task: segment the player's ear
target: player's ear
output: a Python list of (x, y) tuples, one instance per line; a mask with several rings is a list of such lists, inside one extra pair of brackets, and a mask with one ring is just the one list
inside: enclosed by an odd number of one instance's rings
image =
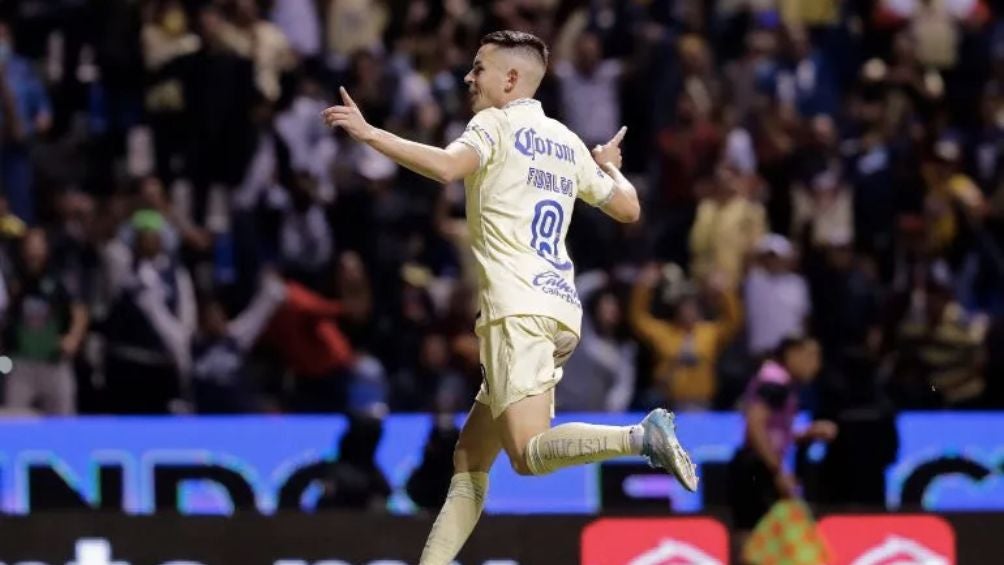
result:
[(505, 92), (510, 92), (515, 89), (520, 77), (519, 72), (516, 68), (510, 68), (507, 73), (506, 77)]

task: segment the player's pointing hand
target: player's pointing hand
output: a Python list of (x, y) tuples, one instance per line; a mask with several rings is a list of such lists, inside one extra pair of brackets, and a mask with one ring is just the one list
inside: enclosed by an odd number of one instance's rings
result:
[(593, 157), (597, 164), (605, 168), (607, 164), (613, 165), (615, 167), (620, 168), (622, 163), (622, 157), (620, 148), (620, 144), (626, 134), (627, 127), (623, 126), (619, 130), (605, 145), (596, 145), (592, 151)]
[(358, 106), (342, 86), (339, 90), (343, 104), (330, 107), (321, 113), (328, 127), (341, 127), (353, 138), (358, 141), (367, 142), (373, 135), (376, 129), (367, 123)]
[(627, 126), (622, 126), (614, 136), (607, 144), (608, 145), (619, 146), (621, 142), (626, 134), (627, 130)]

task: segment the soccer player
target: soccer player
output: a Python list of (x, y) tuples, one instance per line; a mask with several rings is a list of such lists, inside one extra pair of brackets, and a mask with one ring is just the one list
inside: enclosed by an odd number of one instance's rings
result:
[(619, 427), (572, 423), (551, 428), (555, 386), (562, 376), (562, 367), (578, 342), (582, 310), (573, 282), (574, 268), (566, 252), (565, 240), (576, 197), (586, 201), (620, 222), (637, 222), (641, 210), (634, 186), (619, 172), (624, 127), (605, 145), (595, 147), (590, 154), (584, 143), (561, 123), (547, 117), (533, 97), (547, 69), (548, 49), (541, 39), (527, 33), (500, 30), (484, 36), (466, 81), (475, 115), (462, 135), (444, 149), (412, 142), (369, 125), (345, 89), (339, 90), (343, 103), (323, 112), (327, 125), (342, 128), (355, 140), (365, 143), (405, 167), (444, 184), (464, 178), (468, 227), (479, 270), (479, 312), (475, 330), (479, 338), (483, 384), (462, 430), (454, 455), (454, 473), (445, 503), (433, 527), (419, 564), (442, 565), (451, 563), (475, 526), (483, 508), (489, 471), (499, 452), (504, 449), (514, 470), (521, 475), (543, 475), (565, 467), (597, 462), (621, 456), (642, 455), (654, 466), (670, 471), (688, 490), (696, 490), (698, 481), (693, 463), (677, 439), (673, 413), (655, 409), (639, 425)]

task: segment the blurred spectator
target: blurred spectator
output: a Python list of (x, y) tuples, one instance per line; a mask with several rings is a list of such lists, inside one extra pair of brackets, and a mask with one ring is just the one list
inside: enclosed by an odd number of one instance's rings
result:
[(857, 509), (880, 510), (885, 508), (887, 492), (886, 479), (888, 468), (896, 461), (899, 445), (895, 406), (883, 389), (877, 366), (877, 354), (858, 351), (856, 355), (846, 355), (837, 369), (825, 372), (820, 378), (820, 408), (814, 413), (815, 418), (833, 421), (841, 432), (829, 443), (822, 464), (819, 486), (819, 502), (832, 506), (849, 506)]
[[(335, 290), (343, 305), (344, 312), (342, 317), (342, 321), (347, 332), (356, 344), (370, 345), (370, 339), (372, 335), (374, 310), (375, 306), (371, 280), (366, 267), (359, 255), (350, 251), (341, 254), (335, 267)], [(464, 316), (464, 320), (471, 320), (474, 316)]]
[[(847, 159), (843, 172), (844, 179), (852, 185), (853, 223), (852, 232), (857, 248), (875, 254), (887, 274), (895, 237), (895, 224), (889, 220), (897, 215), (897, 206), (907, 199), (900, 196), (919, 191), (919, 173), (916, 168), (908, 165), (914, 157), (915, 145), (911, 139), (893, 144), (895, 133), (911, 127), (913, 97), (898, 92), (890, 93), (893, 89), (887, 82), (887, 71), (884, 63), (874, 60), (867, 63), (863, 70), (861, 98), (854, 103), (859, 115), (860, 136), (844, 142), (842, 149)], [(813, 137), (831, 147), (830, 156), (837, 157), (838, 140), (835, 121), (819, 122), (814, 120)]]
[(677, 96), (673, 122), (662, 128), (656, 135), (660, 173), (659, 182), (649, 204), (654, 210), (665, 213), (653, 214), (652, 220), (658, 258), (682, 262), (686, 260), (688, 251), (685, 244), (693, 222), (697, 196), (695, 188), (699, 179), (712, 174), (719, 156), (723, 134), (721, 127), (706, 113), (701, 112), (692, 94), (684, 92)]
[(716, 113), (721, 107), (723, 95), (723, 88), (722, 81), (715, 71), (713, 54), (705, 38), (693, 33), (681, 35), (677, 45), (682, 75), (680, 79), (681, 92), (686, 94), (694, 105), (695, 111), (698, 115), (716, 119)]
[(965, 235), (966, 228), (972, 228), (972, 223), (984, 213), (984, 196), (969, 176), (960, 171), (961, 147), (957, 140), (947, 137), (941, 139), (935, 144), (933, 158), (924, 163), (923, 171), (927, 189), (924, 205), (926, 219), (929, 226), (928, 250), (931, 254), (939, 256), (952, 251), (959, 238)]
[(749, 384), (744, 398), (743, 409), (746, 423), (743, 444), (736, 452), (728, 468), (728, 494), (735, 528), (739, 531), (740, 546), (759, 521), (779, 499), (800, 497), (797, 479), (784, 467), (785, 457), (794, 444), (820, 440), (831, 441), (838, 435), (834, 422), (816, 421), (803, 431), (795, 432), (794, 419), (797, 413), (799, 388), (813, 380), (820, 370), (821, 358), (818, 343), (809, 337), (785, 338), (774, 357), (765, 361)]
[(275, 120), (275, 130), (282, 138), (288, 148), (290, 165), (294, 171), (308, 173), (316, 183), (314, 191), (316, 199), (323, 203), (331, 203), (335, 197), (335, 189), (332, 171), (333, 162), (338, 152), (338, 145), (322, 122), (318, 122), (316, 118), (327, 106), (321, 87), (317, 80), (304, 76), (297, 85), (295, 95), (287, 109), (278, 113)]
[(948, 68), (955, 65), (957, 58), (958, 34), (950, 7), (951, 2), (933, 2), (913, 3), (908, 9), (900, 3), (882, 1), (881, 6), (890, 17), (909, 21), (911, 32), (920, 49), (918, 53), (918, 61), (925, 66), (940, 68)]
[(454, 422), (453, 413), (443, 413), (436, 417), (423, 451), (422, 461), (411, 474), (406, 484), (406, 491), (413, 502), (422, 510), (433, 512), (438, 511), (446, 499), (453, 474), (453, 450), (459, 438), (459, 431)]
[(793, 191), (794, 216), (793, 221), (794, 236), (797, 240), (808, 241), (814, 246), (824, 246), (831, 242), (850, 243), (853, 239), (853, 194), (850, 188), (844, 183), (839, 170), (823, 169), (810, 178), (808, 187), (797, 186)]
[(279, 276), (270, 272), (264, 272), (261, 288), (246, 309), (233, 319), (228, 319), (223, 304), (213, 299), (204, 301), (200, 309), (200, 324), (192, 345), (192, 390), (196, 413), (243, 413), (256, 411), (257, 406), (251, 384), (245, 373), (245, 355), (255, 342), (275, 311), (285, 299), (285, 288)]
[(280, 74), (291, 69), (295, 63), (295, 57), (286, 37), (277, 26), (261, 18), (257, 0), (227, 0), (223, 5), (229, 12), (229, 17), (221, 21), (215, 30), (217, 39), (227, 48), (239, 56), (251, 59), (255, 67), (255, 87), (268, 100), (274, 102), (279, 98), (281, 91), (279, 82)]
[(265, 336), (266, 341), (273, 347), (296, 378), (298, 389), (319, 388), (317, 398), (313, 399), (316, 405), (333, 409), (338, 403), (337, 393), (332, 390), (337, 386), (338, 372), (345, 369), (355, 362), (355, 354), (350, 343), (333, 318), (343, 315), (344, 309), (341, 303), (323, 298), (297, 283), (287, 280), (286, 299), (269, 324)]
[(794, 270), (795, 251), (791, 243), (784, 237), (776, 234), (770, 234), (759, 240), (756, 250), (759, 255), (747, 274), (744, 288), (749, 352), (755, 356), (766, 356), (777, 347), (786, 336), (803, 334), (812, 308), (806, 280)]
[(81, 348), (88, 327), (88, 309), (80, 298), (70, 292), (52, 267), (49, 243), (44, 232), (37, 228), (28, 231), (23, 239), (18, 265), (18, 277), (10, 286), (10, 317), (5, 338), (6, 352), (13, 358), (13, 372), (5, 377), (5, 398), (7, 408), (19, 411), (29, 411), (38, 407), (43, 413), (67, 416), (76, 413), (76, 382), (71, 363)]
[(766, 97), (770, 95), (769, 86), (774, 83), (776, 73), (780, 70), (777, 58), (777, 36), (770, 31), (757, 29), (750, 32), (745, 39), (745, 50), (742, 57), (725, 65), (723, 72), (729, 83), (730, 101), (740, 122), (746, 122), (754, 110), (765, 105)]
[(798, 134), (801, 127), (800, 117), (792, 106), (772, 101), (758, 109), (752, 119), (751, 130), (758, 159), (759, 173), (766, 184), (769, 197), (765, 205), (767, 212), (767, 224), (773, 232), (782, 234), (791, 232), (792, 205), (791, 198), (791, 187), (799, 172), (797, 165), (798, 151)]
[(0, 20), (0, 182), (13, 212), (17, 217), (32, 225), (35, 221), (36, 188), (33, 184), (32, 166), (30, 153), (34, 142), (48, 131), (52, 124), (53, 114), (45, 86), (30, 61), (16, 54), (13, 32), (6, 20)]
[(161, 213), (148, 209), (136, 211), (130, 220), (136, 235), (132, 250), (123, 246), (113, 247), (106, 252), (111, 265), (113, 288), (117, 289), (103, 328), (108, 342), (104, 367), (109, 411), (122, 414), (162, 414), (174, 409), (173, 402), (184, 396), (187, 385), (183, 380), (189, 373), (191, 362), (190, 340), (197, 324), (197, 314), (193, 283), (187, 269), (165, 252), (162, 235), (166, 222)]
[(886, 297), (881, 286), (877, 264), (870, 257), (863, 255), (856, 256), (850, 241), (835, 239), (806, 258), (806, 271), (811, 293), (813, 308), (812, 323), (813, 333), (821, 342), (826, 360), (840, 370), (845, 371), (844, 363), (851, 358), (878, 356), (882, 338), (882, 322), (883, 303)]
[(725, 278), (724, 282), (730, 290), (736, 288), (742, 279), (746, 260), (754, 245), (767, 230), (763, 206), (750, 197), (757, 179), (748, 174), (744, 174), (737, 164), (726, 161), (721, 163), (714, 178), (710, 183), (710, 194), (701, 200), (697, 210), (697, 215), (690, 233), (691, 273), (699, 281), (705, 281), (713, 273), (721, 273)]
[[(388, 23), (388, 8), (385, 2), (373, 2), (369, 0), (327, 0), (327, 25), (328, 51), (332, 59), (331, 63), (337, 68), (344, 68), (352, 54), (360, 50), (376, 51), (382, 48), (383, 35)], [(418, 17), (416, 13), (428, 8), (425, 3), (413, 2), (408, 5), (407, 15), (409, 19)], [(367, 112), (368, 118), (374, 114)]]
[(620, 115), (619, 82), (622, 70), (620, 62), (615, 59), (604, 59), (600, 38), (596, 34), (585, 32), (579, 36), (575, 46), (574, 57), (571, 61), (560, 61), (555, 66), (555, 72), (560, 81), (562, 93), (561, 109), (564, 123), (584, 141), (587, 147), (605, 143), (614, 135), (621, 125)]
[[(161, 244), (165, 253), (174, 258), (178, 258), (184, 243), (196, 248), (205, 248), (208, 244), (204, 231), (194, 226), (178, 215), (168, 201), (163, 184), (158, 177), (151, 176), (142, 178), (138, 182), (139, 190), (135, 197), (136, 209), (153, 211), (160, 215), (163, 221), (163, 225), (160, 231)], [(128, 222), (121, 225), (117, 235), (126, 246), (134, 246), (137, 236), (137, 227)]]
[(716, 392), (715, 366), (720, 354), (741, 324), (741, 314), (737, 296), (721, 276), (712, 278), (709, 289), (719, 311), (719, 319), (712, 321), (702, 320), (698, 296), (690, 283), (684, 280), (677, 268), (670, 280), (669, 290), (672, 313), (670, 320), (659, 319), (651, 313), (653, 292), (661, 273), (657, 266), (649, 265), (640, 273), (631, 297), (630, 316), (635, 333), (654, 353), (653, 378), (663, 397), (676, 409), (706, 409), (710, 407)]
[(145, 95), (145, 107), (150, 125), (153, 131), (157, 174), (162, 178), (173, 179), (183, 171), (185, 128), (191, 126), (186, 120), (186, 108), (185, 79), (187, 71), (186, 62), (202, 47), (200, 37), (191, 28), (185, 7), (181, 0), (161, 0), (149, 4), (141, 36), (145, 69), (152, 76)]
[(291, 184), (286, 191), (282, 187), (273, 186), (266, 195), (267, 206), (278, 215), (278, 248), (280, 264), (288, 275), (313, 288), (319, 288), (321, 278), (325, 275), (334, 247), (331, 230), (321, 206), (316, 200), (316, 181), (306, 172), (294, 175), (290, 180)]
[(321, 25), (317, 3), (313, 0), (283, 0), (273, 2), (270, 17), (272, 21), (283, 33), (293, 50), (302, 57), (308, 59), (320, 56), (322, 52), (322, 36)]
[(835, 421), (841, 432), (827, 448), (818, 485), (820, 501), (830, 505), (847, 505), (877, 509), (885, 508), (886, 468), (894, 462), (898, 448), (898, 433), (895, 417), (895, 408), (881, 378), (882, 315), (887, 297), (881, 286), (876, 262), (866, 255), (856, 256), (848, 242), (832, 242), (806, 259), (814, 306), (813, 326), (823, 346), (824, 367), (819, 378), (818, 404), (814, 417)]
[(465, 410), (474, 396), (475, 392), (463, 376), (452, 367), (449, 344), (444, 335), (429, 333), (423, 337), (415, 370), (405, 369), (396, 375), (394, 384), (396, 392), (394, 406), (404, 410), (413, 410), (428, 411), (439, 410), (449, 413), (454, 413)]
[(906, 317), (898, 329), (892, 392), (900, 407), (915, 409), (932, 409), (944, 407), (963, 408), (979, 408), (986, 383), (982, 370), (985, 356), (982, 344), (986, 329), (985, 322), (970, 319), (953, 299), (953, 291), (945, 269), (934, 268), (928, 277), (922, 293), (915, 293)]
[(187, 130), (185, 165), (200, 201), (205, 198), (211, 185), (219, 183), (228, 186), (237, 185), (242, 179), (253, 154), (257, 137), (255, 120), (265, 120), (268, 115), (265, 93), (257, 91), (255, 63), (250, 59), (250, 53), (240, 54), (228, 45), (227, 39), (242, 42), (246, 49), (250, 49), (248, 36), (227, 22), (224, 15), (216, 5), (201, 7), (198, 17), (202, 48), (195, 55), (185, 81), (185, 104), (190, 126)]
[(391, 493), (390, 486), (375, 462), (375, 453), (383, 431), (381, 418), (358, 414), (350, 417), (348, 428), (339, 441), (337, 459), (331, 463), (326, 478), (323, 482), (324, 491), (317, 503), (317, 510), (340, 509), (366, 510), (381, 513), (386, 511), (386, 502)]
[(627, 325), (620, 300), (609, 285), (606, 274), (602, 272), (583, 273), (577, 277), (576, 284), (580, 299), (585, 307), (579, 344), (563, 369), (566, 376), (559, 383), (556, 390), (556, 406), (561, 411), (623, 412), (627, 410), (632, 400), (636, 382), (636, 364), (637, 345), (627, 337)]
[(775, 96), (780, 103), (795, 107), (802, 116), (807, 117), (822, 114), (830, 115), (835, 113), (837, 109), (836, 89), (834, 71), (821, 51), (814, 48), (807, 30), (798, 26), (791, 26), (785, 29), (787, 63), (776, 76)]
[(63, 283), (73, 296), (77, 296), (83, 302), (89, 304), (94, 298), (101, 268), (100, 261), (95, 245), (95, 225), (97, 212), (95, 200), (89, 195), (76, 191), (69, 191), (61, 195), (58, 206), (59, 222), (51, 234), (52, 263), (54, 271), (58, 273)]

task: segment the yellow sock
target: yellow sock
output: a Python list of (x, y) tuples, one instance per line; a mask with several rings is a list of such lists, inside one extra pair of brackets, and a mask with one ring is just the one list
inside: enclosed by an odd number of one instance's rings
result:
[(481, 514), (488, 483), (488, 474), (481, 472), (453, 474), (446, 500), (433, 526), (418, 565), (449, 565), (457, 555), (471, 533)]
[(578, 423), (569, 423), (552, 428), (530, 439), (525, 452), (526, 465), (534, 475), (543, 475), (565, 467), (591, 463), (640, 453), (643, 430), (638, 426), (618, 427)]

